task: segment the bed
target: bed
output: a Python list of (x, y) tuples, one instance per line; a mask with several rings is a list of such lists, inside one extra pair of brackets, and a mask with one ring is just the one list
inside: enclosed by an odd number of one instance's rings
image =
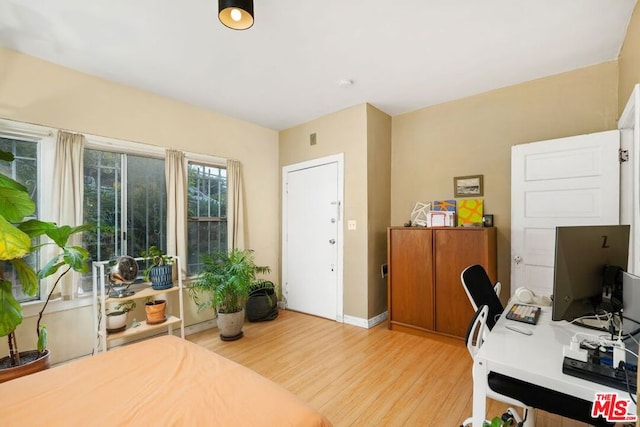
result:
[(151, 425), (162, 426), (332, 426), (328, 420), (290, 392), (253, 371), (191, 342), (172, 336), (162, 336), (126, 346), (1, 384), (0, 389), (0, 425), (83, 426)]

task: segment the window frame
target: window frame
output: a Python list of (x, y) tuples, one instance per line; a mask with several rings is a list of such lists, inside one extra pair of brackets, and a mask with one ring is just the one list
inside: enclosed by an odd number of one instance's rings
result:
[[(189, 244), (188, 240), (190, 223), (225, 223), (225, 235), (228, 235), (228, 214), (227, 216), (228, 206), (225, 207), (225, 216), (194, 216), (194, 217), (187, 215), (186, 219), (187, 221), (187, 258), (185, 261), (187, 273), (189, 277), (196, 277), (198, 273), (194, 274), (189, 272)], [(216, 168), (225, 171), (225, 176), (227, 192), (228, 192), (228, 171), (226, 162), (223, 164), (215, 164), (191, 158), (186, 160), (185, 158), (187, 174), (189, 174), (189, 167), (191, 164), (204, 167)], [(225, 242), (225, 248), (228, 249), (228, 242)], [(190, 203), (187, 199), (187, 205)], [(228, 199), (228, 193), (227, 195), (227, 201)]]
[[(45, 194), (52, 194), (51, 187), (53, 179), (53, 160), (55, 156), (58, 132), (62, 129), (9, 120), (0, 118), (0, 133), (3, 137), (38, 142), (38, 183), (40, 190), (38, 194), (38, 205), (39, 219), (46, 221), (52, 221), (52, 197), (44, 197)], [(125, 140), (83, 133), (86, 139), (85, 148), (165, 159), (165, 153), (168, 148), (146, 143)], [(66, 310), (90, 306), (93, 298), (92, 292), (87, 292), (77, 298), (70, 300), (55, 299), (50, 301), (47, 310), (48, 314)], [(184, 151), (185, 162), (193, 162), (218, 167), (226, 168), (227, 162), (226, 158), (206, 154)], [(40, 281), (40, 299), (21, 303), (25, 318), (37, 316), (46, 299), (46, 281)], [(41, 256), (40, 263), (44, 262)], [(44, 187), (45, 182), (49, 184)]]
[[(30, 141), (38, 143), (37, 154), (37, 163), (38, 171), (37, 184), (39, 188), (37, 201), (38, 207), (38, 219), (45, 221), (52, 221), (52, 198), (43, 197), (47, 194), (51, 194), (51, 187), (53, 179), (53, 159), (55, 155), (57, 141), (58, 129), (49, 127), (0, 119), (0, 135), (6, 138)], [(23, 314), (25, 318), (36, 316), (46, 300), (47, 292), (47, 284), (46, 280), (41, 280), (39, 286), (39, 299), (21, 302), (23, 309)], [(72, 308), (90, 305), (90, 300), (79, 299), (68, 301), (57, 299), (49, 302), (48, 312), (53, 312), (67, 310)], [(44, 265), (44, 257), (39, 257), (39, 269)]]

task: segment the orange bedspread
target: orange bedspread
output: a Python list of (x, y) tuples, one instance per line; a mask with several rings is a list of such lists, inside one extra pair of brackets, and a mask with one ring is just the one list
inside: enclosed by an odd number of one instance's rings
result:
[(251, 370), (197, 345), (173, 336), (163, 336), (120, 348), (5, 383), (0, 384), (0, 426), (119, 426), (123, 425), (192, 426), (331, 426), (329, 421), (287, 390)]

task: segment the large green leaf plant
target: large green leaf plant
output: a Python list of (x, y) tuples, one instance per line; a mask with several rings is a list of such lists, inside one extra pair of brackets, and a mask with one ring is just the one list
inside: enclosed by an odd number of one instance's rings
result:
[[(16, 329), (23, 321), (23, 312), (21, 304), (15, 298), (12, 291), (12, 282), (6, 279), (2, 261), (10, 262), (25, 294), (32, 296), (37, 294), (40, 280), (59, 272), (43, 306), (40, 311), (36, 329), (38, 340), (38, 351), (42, 353), (46, 348), (47, 331), (45, 326), (41, 324), (42, 315), (55, 289), (62, 277), (72, 270), (79, 272), (88, 272), (88, 251), (81, 247), (69, 244), (69, 240), (72, 235), (93, 228), (87, 225), (73, 227), (32, 219), (24, 220), (35, 212), (35, 204), (31, 199), (26, 187), (6, 175), (0, 174), (0, 336), (8, 336), (9, 352), (12, 366), (20, 366), (20, 357), (15, 333)], [(53, 244), (57, 250), (56, 255), (38, 272), (26, 262), (25, 258), (35, 251)], [(14, 160), (13, 154), (0, 150), (0, 160), (9, 162)], [(45, 235), (51, 240), (40, 244), (32, 244), (33, 240)]]
[(191, 296), (198, 307), (198, 311), (206, 308), (210, 308), (219, 313), (235, 313), (244, 308), (252, 286), (257, 282), (256, 275), (269, 273), (271, 269), (267, 266), (255, 266), (253, 250), (245, 250), (233, 249), (228, 252), (217, 252), (212, 255), (203, 257), (203, 267), (198, 278), (192, 282), (190, 289)]

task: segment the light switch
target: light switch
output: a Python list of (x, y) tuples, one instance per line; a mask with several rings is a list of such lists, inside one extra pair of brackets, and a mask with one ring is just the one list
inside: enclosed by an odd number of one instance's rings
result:
[(348, 220), (347, 226), (348, 230), (356, 230), (356, 220)]

